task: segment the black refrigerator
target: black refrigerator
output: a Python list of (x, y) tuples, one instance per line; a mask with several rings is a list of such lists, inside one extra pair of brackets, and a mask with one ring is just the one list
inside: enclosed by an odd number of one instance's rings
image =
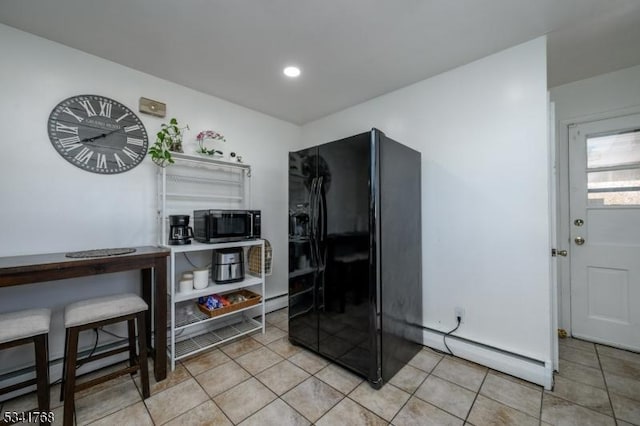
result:
[(378, 129), (289, 154), (289, 338), (291, 342), (305, 347), (365, 377), (376, 389), (386, 382), (420, 350), (422, 338), (421, 213), (421, 158), (420, 153), (387, 137)]

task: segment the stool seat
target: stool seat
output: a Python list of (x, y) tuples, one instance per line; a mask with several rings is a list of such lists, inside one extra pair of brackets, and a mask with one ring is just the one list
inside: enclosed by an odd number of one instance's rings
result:
[(50, 327), (51, 309), (31, 309), (15, 312), (0, 314), (0, 343), (8, 342), (48, 333)]
[(65, 309), (64, 318), (65, 328), (75, 327), (80, 325), (107, 320), (147, 310), (148, 306), (143, 299), (134, 294), (123, 294), (96, 298), (80, 301), (68, 305)]
[[(50, 391), (48, 357), (48, 335), (50, 327), (51, 309), (32, 309), (0, 314), (0, 350), (16, 347), (33, 343), (35, 351), (35, 378), (26, 380), (0, 388), (0, 395), (8, 394), (20, 389), (26, 388), (35, 385), (37, 390), (38, 409), (40, 413), (48, 413), (50, 408)], [(47, 415), (46, 417), (40, 417), (40, 424), (51, 424)], [(4, 424), (1, 419), (0, 424)]]

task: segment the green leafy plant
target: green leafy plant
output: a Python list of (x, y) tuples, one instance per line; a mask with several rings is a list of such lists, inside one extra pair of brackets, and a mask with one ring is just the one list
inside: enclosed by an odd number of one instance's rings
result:
[(165, 167), (175, 162), (172, 157), (171, 152), (183, 152), (182, 147), (182, 134), (184, 129), (189, 129), (188, 125), (184, 127), (179, 127), (178, 122), (176, 118), (171, 118), (169, 124), (162, 123), (160, 131), (156, 135), (156, 142), (150, 147), (148, 152), (151, 156), (154, 163), (161, 167)]

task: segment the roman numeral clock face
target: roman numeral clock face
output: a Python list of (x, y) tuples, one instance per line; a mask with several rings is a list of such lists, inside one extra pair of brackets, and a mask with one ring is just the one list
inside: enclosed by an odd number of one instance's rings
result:
[(81, 95), (68, 98), (57, 105), (49, 116), (48, 131), (51, 142), (60, 155), (74, 165), (88, 171), (103, 174), (112, 174), (124, 172), (138, 165), (145, 157), (148, 145), (147, 133), (140, 119), (128, 108), (116, 101), (102, 96), (92, 95)]

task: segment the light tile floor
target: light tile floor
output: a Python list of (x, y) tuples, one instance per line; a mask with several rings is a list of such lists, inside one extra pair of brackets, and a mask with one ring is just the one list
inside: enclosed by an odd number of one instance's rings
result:
[[(640, 425), (640, 354), (619, 350), (574, 339), (562, 339), (560, 343), (561, 373), (557, 375), (554, 390), (550, 393), (535, 385), (470, 362), (425, 348), (403, 369), (378, 391), (350, 372), (288, 342), (286, 310), (268, 314), (266, 334), (247, 337), (181, 362), (166, 380), (156, 384), (152, 379), (151, 397), (145, 401), (141, 399), (139, 380), (126, 376), (77, 395), (77, 424), (106, 425), (279, 425), (461, 425)], [(30, 394), (1, 404), (1, 411), (20, 411), (36, 407), (35, 394)], [(59, 386), (52, 388), (52, 400), (57, 424), (61, 424), (62, 408), (57, 400)]]

